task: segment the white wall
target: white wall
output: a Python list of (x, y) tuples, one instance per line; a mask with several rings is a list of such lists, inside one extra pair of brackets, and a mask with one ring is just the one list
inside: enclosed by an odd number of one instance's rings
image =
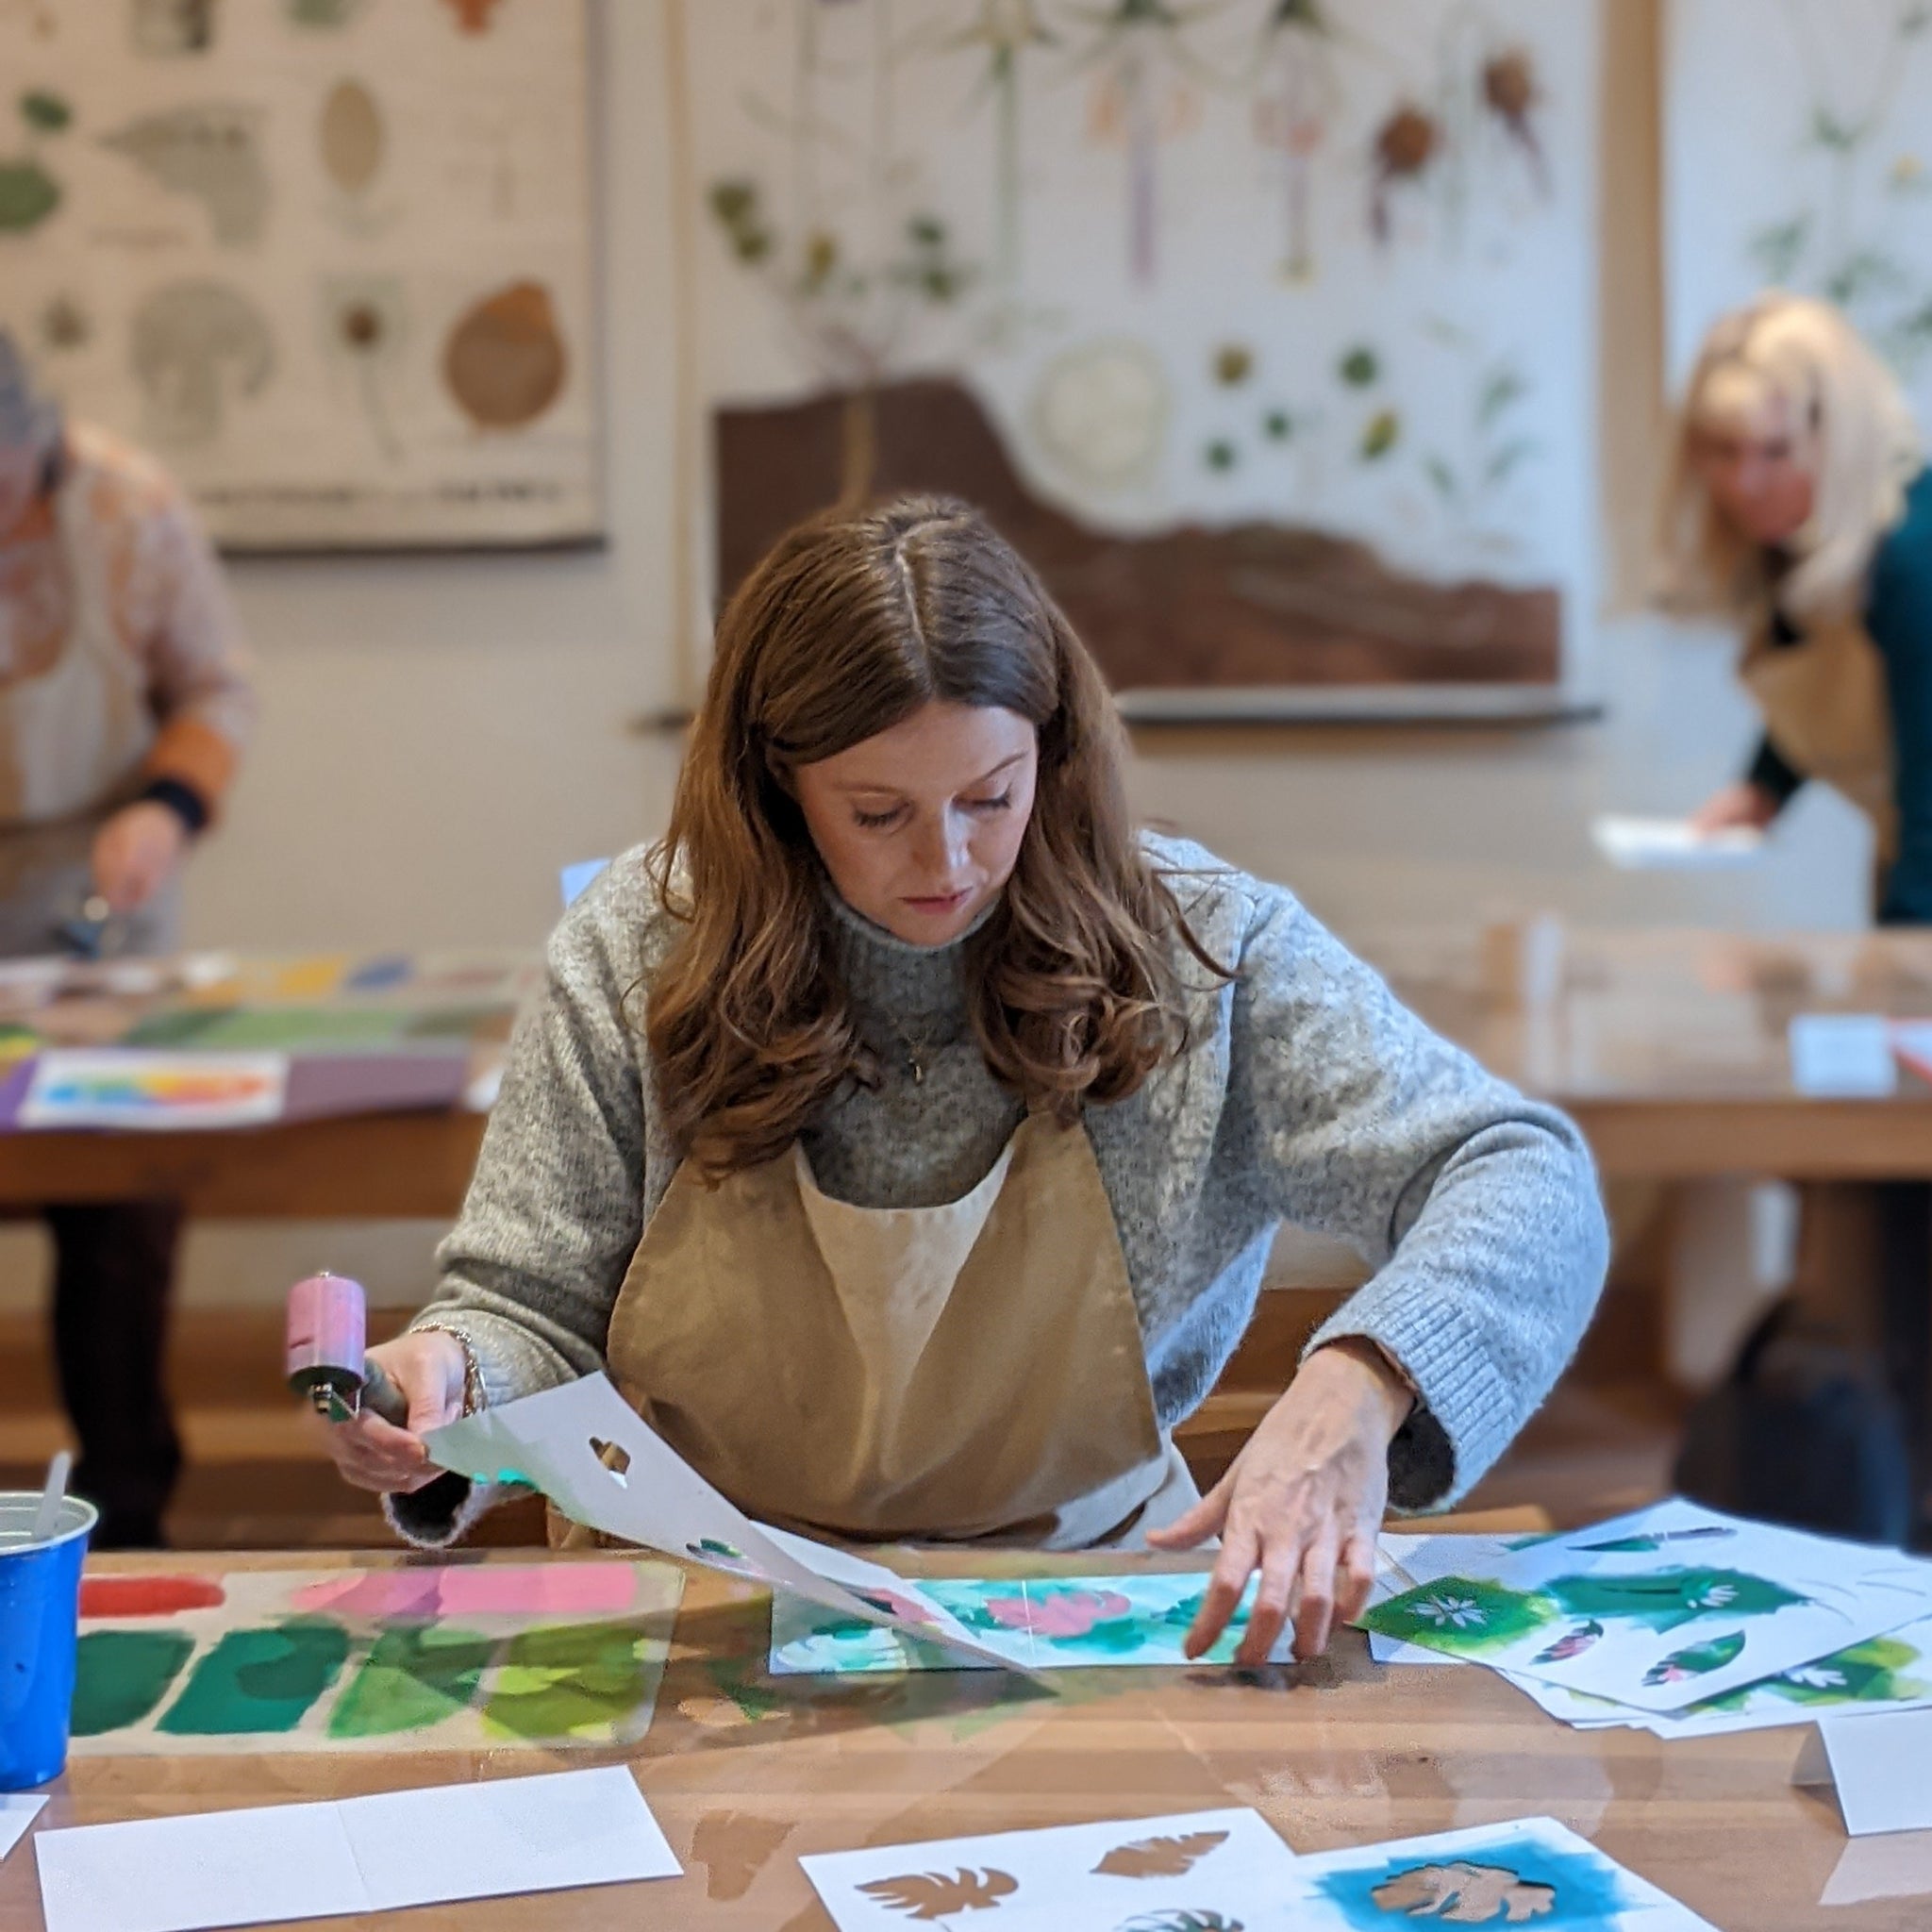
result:
[[(223, 828), (194, 862), (187, 908), (191, 942), (268, 949), (538, 943), (555, 915), (558, 867), (646, 837), (663, 822), (677, 749), (675, 738), (635, 735), (629, 722), (677, 698), (674, 625), (674, 410), (668, 152), (659, 0), (625, 0), (603, 8), (602, 97), (610, 546), (598, 555), (247, 563), (235, 567), (237, 594), (260, 658), (263, 729)], [(1676, 810), (1691, 805), (1742, 758), (1751, 728), (1721, 643), (1683, 640), (1640, 621), (1608, 627), (1596, 653), (1610, 713), (1605, 723), (1523, 734), (1149, 733), (1135, 773), (1136, 803), (1255, 870), (1286, 879), (1342, 932), (1551, 908), (1580, 923), (1693, 922), (1741, 926), (1854, 924), (1864, 915), (1863, 831), (1830, 797), (1803, 800), (1759, 868), (1722, 879), (1610, 874), (1593, 859), (1585, 827), (1594, 809)], [(288, 1281), (320, 1264), (359, 1274), (380, 1300), (413, 1302), (429, 1287), (432, 1226), (215, 1225), (193, 1232), (185, 1266), (184, 1297), (201, 1304), (275, 1300)], [(18, 1229), (0, 1239), (0, 1307), (40, 1295), (43, 1253), (37, 1235)]]

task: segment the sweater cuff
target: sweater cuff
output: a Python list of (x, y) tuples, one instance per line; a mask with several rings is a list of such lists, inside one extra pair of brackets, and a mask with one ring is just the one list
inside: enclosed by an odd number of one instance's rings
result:
[(192, 837), (203, 832), (212, 817), (208, 803), (192, 787), (177, 778), (163, 776), (153, 779), (144, 786), (139, 797), (142, 801), (158, 803), (167, 808), (180, 819), (188, 834)]
[(1411, 1276), (1407, 1284), (1388, 1277), (1372, 1281), (1313, 1335), (1302, 1358), (1327, 1344), (1351, 1337), (1370, 1341), (1388, 1355), (1417, 1390), (1417, 1405), (1391, 1442), (1389, 1455), (1390, 1504), (1398, 1511), (1417, 1513), (1446, 1508), (1467, 1492), (1507, 1446), (1520, 1420), (1520, 1406), (1490, 1359), (1488, 1345), (1473, 1322), (1453, 1305), (1428, 1298), (1418, 1307)]
[(391, 1528), (406, 1541), (420, 1548), (443, 1549), (460, 1541), (488, 1510), (504, 1498), (504, 1486), (475, 1482), (456, 1473), (445, 1473), (418, 1491), (386, 1493), (381, 1500), (383, 1512)]

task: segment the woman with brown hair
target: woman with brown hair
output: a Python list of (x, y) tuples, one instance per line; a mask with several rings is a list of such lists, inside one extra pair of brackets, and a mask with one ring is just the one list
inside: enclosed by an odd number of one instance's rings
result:
[[(966, 506), (922, 498), (813, 522), (788, 535), (730, 601), (664, 842), (619, 860), (567, 916), (551, 943), (549, 991), (523, 1020), (463, 1217), (441, 1252), (445, 1287), (409, 1333), (374, 1354), (410, 1399), (407, 1431), (368, 1417), (330, 1432), (337, 1460), (420, 1543), (453, 1541), (491, 1497), (429, 1467), (421, 1434), (461, 1412), (603, 1368), (656, 1430), (750, 1514), (836, 1539), (991, 1540), (1063, 1549), (1141, 1538), (1170, 1549), (1223, 1539), (1194, 1645), (1211, 1642), (1260, 1571), (1243, 1657), (1263, 1657), (1290, 1618), (1306, 1655), (1365, 1598), (1384, 1502), (1428, 1508), (1473, 1484), (1540, 1402), (1581, 1335), (1602, 1282), (1607, 1238), (1589, 1160), (1574, 1130), (1425, 1031), (1289, 896), (1180, 843), (1136, 834), (1123, 796), (1124, 738), (1097, 670), (1028, 567)], [(1282, 1219), (1350, 1237), (1381, 1271), (1316, 1338), (1297, 1377), (1213, 1492), (1200, 1500), (1171, 1441), (1239, 1341)]]

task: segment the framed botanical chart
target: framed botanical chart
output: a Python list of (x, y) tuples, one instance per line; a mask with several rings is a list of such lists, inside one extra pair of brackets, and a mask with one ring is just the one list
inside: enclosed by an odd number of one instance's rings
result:
[(1036, 562), (1134, 713), (1165, 716), (1304, 714), (1327, 708), (1490, 714), (1557, 709), (1578, 691), (1591, 607), (1597, 5), (1586, 0), (682, 0), (684, 175), (694, 209), (694, 382), (708, 456), (708, 582), (722, 597), (787, 524), (832, 502), (913, 487), (970, 497)]
[(1673, 0), (1669, 16), (1666, 179), (1670, 366), (1674, 383), (1687, 379), (1703, 335), (1719, 314), (1774, 285), (1825, 297), (1841, 307), (1908, 384), (1922, 421), (1932, 421), (1932, 6), (1922, 0)]
[(1, 5), (0, 313), (72, 409), (151, 448), (191, 489), (218, 541), (230, 550), (544, 544), (592, 540), (601, 533), (586, 0), (5, 0)]

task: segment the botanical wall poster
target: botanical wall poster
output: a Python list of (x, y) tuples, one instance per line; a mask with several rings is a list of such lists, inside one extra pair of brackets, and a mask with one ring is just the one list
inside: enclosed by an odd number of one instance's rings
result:
[(1573, 683), (1591, 592), (1596, 6), (1487, 0), (752, 0), (686, 5), (684, 97), (697, 227), (695, 352), (713, 508), (709, 579), (724, 595), (788, 523), (832, 502), (913, 488), (970, 497), (1034, 560), (1133, 708), (1265, 710), (1311, 687), (1497, 693)]
[(73, 410), (149, 447), (192, 490), (218, 541), (232, 549), (539, 543), (588, 539), (600, 533), (585, 0), (38, 0), (0, 8), (0, 323), (10, 328)]

